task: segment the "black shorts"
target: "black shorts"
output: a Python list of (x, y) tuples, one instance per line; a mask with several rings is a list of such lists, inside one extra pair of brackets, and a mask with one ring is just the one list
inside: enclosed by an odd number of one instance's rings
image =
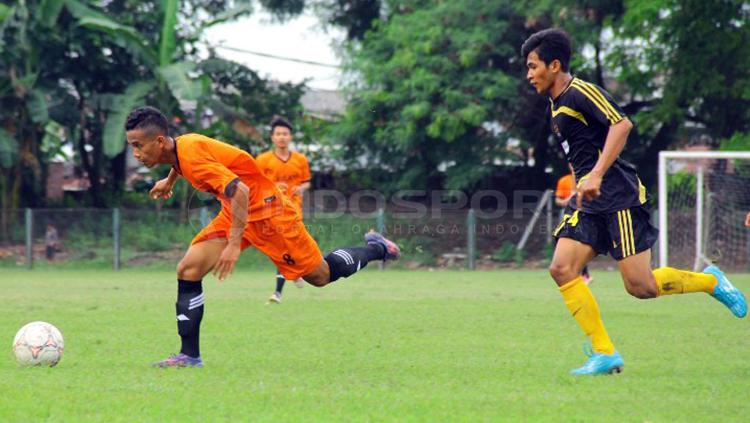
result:
[(610, 213), (586, 213), (567, 206), (562, 220), (555, 229), (553, 233), (555, 238), (569, 238), (591, 246), (597, 254), (603, 255), (608, 253), (618, 261), (647, 250), (653, 246), (658, 237), (658, 229), (651, 224), (648, 206), (638, 206)]

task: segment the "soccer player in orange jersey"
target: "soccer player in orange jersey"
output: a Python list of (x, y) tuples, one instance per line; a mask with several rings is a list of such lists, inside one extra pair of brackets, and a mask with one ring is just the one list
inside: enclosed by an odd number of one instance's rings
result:
[[(303, 195), (310, 187), (310, 171), (308, 161), (304, 155), (289, 148), (290, 144), (293, 139), (293, 127), (285, 118), (276, 116), (271, 122), (271, 139), (274, 145), (274, 150), (263, 153), (256, 157), (256, 161), (263, 174), (276, 184), (279, 189), (289, 197), (302, 215)], [(269, 304), (280, 303), (285, 282), (284, 276), (277, 269), (276, 280), (276, 289), (269, 299)], [(301, 281), (296, 281), (299, 287), (303, 286)]]
[(155, 364), (159, 367), (203, 367), (199, 346), (200, 324), (203, 316), (205, 299), (201, 281), (210, 271), (222, 281), (231, 274), (242, 250), (252, 245), (272, 260), (286, 278), (295, 280), (301, 277), (310, 284), (321, 287), (340, 278), (352, 275), (374, 260), (396, 260), (400, 254), (400, 249), (395, 243), (372, 231), (365, 235), (365, 247), (339, 248), (324, 257), (302, 223), (299, 211), (271, 180), (264, 176), (253, 157), (246, 152), (233, 146), (199, 134), (188, 134), (173, 138), (169, 135), (167, 119), (159, 110), (151, 107), (140, 107), (130, 112), (125, 125), (127, 142), (132, 147), (135, 158), (150, 168), (162, 163), (173, 166), (168, 177), (157, 182), (150, 192), (152, 199), (171, 198), (174, 181), (181, 176), (197, 189), (211, 193), (222, 202), (222, 209), (212, 222), (197, 234), (177, 267), (178, 292), (176, 306), (177, 326), (182, 343), (181, 352)]

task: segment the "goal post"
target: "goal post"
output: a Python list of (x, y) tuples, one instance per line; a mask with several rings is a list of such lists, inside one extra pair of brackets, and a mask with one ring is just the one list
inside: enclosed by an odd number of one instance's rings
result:
[(661, 151), (659, 155), (658, 186), (659, 244), (659, 266), (691, 267), (696, 270), (717, 259), (724, 266), (736, 270), (748, 270), (750, 251), (750, 238), (744, 224), (744, 215), (750, 211), (750, 151)]

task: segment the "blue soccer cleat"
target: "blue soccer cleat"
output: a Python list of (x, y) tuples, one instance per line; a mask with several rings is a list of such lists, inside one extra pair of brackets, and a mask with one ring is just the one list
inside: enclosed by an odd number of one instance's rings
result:
[(714, 265), (710, 265), (703, 270), (703, 272), (713, 275), (717, 280), (718, 282), (711, 295), (727, 307), (737, 317), (741, 318), (746, 316), (747, 312), (747, 305), (746, 300), (742, 292), (732, 285), (732, 284), (718, 267)]
[(200, 357), (194, 358), (182, 353), (178, 353), (180, 354), (175, 354), (166, 359), (153, 364), (154, 367), (164, 368), (171, 367), (175, 367), (179, 368), (186, 367), (195, 367), (199, 368), (203, 367), (202, 359)]
[(581, 367), (572, 370), (571, 375), (600, 375), (621, 373), (624, 367), (624, 363), (620, 354), (616, 351), (610, 355), (598, 353), (591, 351), (589, 344), (584, 349), (584, 353), (589, 357), (588, 361)]
[(371, 244), (380, 245), (384, 247), (385, 251), (384, 261), (391, 260), (398, 260), (400, 256), (400, 249), (398, 245), (392, 241), (391, 241), (386, 238), (381, 234), (371, 229), (364, 237), (366, 244), (370, 245)]

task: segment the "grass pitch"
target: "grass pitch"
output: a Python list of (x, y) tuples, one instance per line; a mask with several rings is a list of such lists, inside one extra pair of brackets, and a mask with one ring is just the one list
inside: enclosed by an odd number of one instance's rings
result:
[[(750, 413), (750, 360), (750, 319), (735, 319), (725, 307), (703, 293), (641, 301), (627, 296), (617, 273), (596, 272), (593, 288), (609, 331), (625, 362), (625, 372), (617, 376), (574, 378), (567, 372), (586, 360), (580, 349), (585, 337), (570, 316), (553, 282), (544, 271), (366, 271), (322, 289), (287, 286), (281, 306), (264, 305), (275, 284), (272, 272), (239, 271), (222, 285), (210, 278), (203, 282), (207, 298), (202, 330), (203, 369), (154, 369), (148, 365), (178, 350), (174, 306), (176, 287), (173, 272), (157, 270), (0, 270), (3, 305), (0, 317), (0, 345), (6, 344), (6, 354), (0, 354), (0, 421), (399, 421), (744, 421)], [(9, 349), (16, 330), (33, 319), (51, 322), (64, 332), (66, 352), (56, 368), (18, 368)], [(729, 275), (746, 294), (750, 292), (750, 275)]]

